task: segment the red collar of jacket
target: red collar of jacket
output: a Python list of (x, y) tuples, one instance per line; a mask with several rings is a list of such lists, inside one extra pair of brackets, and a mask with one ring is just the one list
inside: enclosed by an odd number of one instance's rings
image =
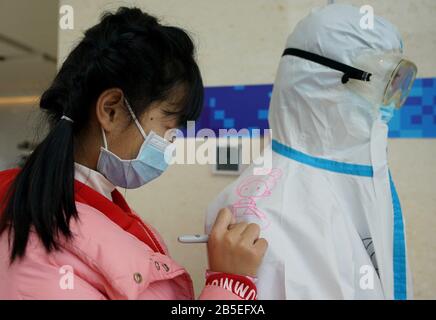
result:
[[(153, 250), (160, 253), (165, 254), (165, 252), (150, 228), (132, 211), (123, 197), (118, 190), (115, 190), (111, 193), (113, 201), (111, 201), (107, 198), (85, 184), (75, 180), (74, 184), (75, 188), (75, 201), (91, 206), (106, 216), (124, 230), (135, 236), (138, 239), (143, 242)], [(17, 175), (20, 171), (20, 169), (13, 169), (0, 172), (0, 197), (3, 198), (6, 196), (9, 187)]]
[(143, 242), (155, 251), (160, 253), (165, 254), (163, 249), (154, 235), (152, 230), (132, 211), (123, 197), (120, 192), (116, 189), (111, 193), (113, 201), (110, 200), (85, 184), (75, 180), (75, 197), (76, 201), (89, 205), (106, 215), (111, 220), (124, 230), (130, 233)]

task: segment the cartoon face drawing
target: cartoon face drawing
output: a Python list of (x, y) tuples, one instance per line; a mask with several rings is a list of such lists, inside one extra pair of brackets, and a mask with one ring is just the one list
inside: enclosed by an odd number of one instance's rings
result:
[(239, 186), (237, 192), (239, 196), (244, 197), (258, 197), (269, 196), (271, 193), (266, 182), (259, 178), (252, 181), (248, 181), (244, 183)]
[(254, 222), (258, 223), (262, 229), (266, 229), (270, 223), (265, 213), (257, 207), (256, 200), (261, 198), (270, 196), (272, 190), (276, 184), (278, 179), (283, 175), (280, 169), (273, 169), (266, 175), (252, 175), (244, 179), (239, 185), (236, 190), (236, 194), (241, 198), (230, 206), (231, 210), (237, 221), (242, 220), (245, 216), (245, 220), (252, 220), (254, 217)]

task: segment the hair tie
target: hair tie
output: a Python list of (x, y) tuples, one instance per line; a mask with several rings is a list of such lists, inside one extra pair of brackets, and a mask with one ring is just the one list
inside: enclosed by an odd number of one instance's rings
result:
[(65, 120), (68, 121), (72, 123), (74, 123), (74, 121), (70, 118), (64, 115), (61, 117), (61, 120)]

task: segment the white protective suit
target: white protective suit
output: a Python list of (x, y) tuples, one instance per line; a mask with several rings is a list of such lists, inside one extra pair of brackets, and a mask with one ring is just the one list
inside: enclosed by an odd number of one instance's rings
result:
[[(281, 58), (273, 90), (269, 113), (269, 123), (272, 130), (272, 144), (265, 148), (263, 157), (272, 157), (272, 170), (266, 175), (254, 175), (255, 164), (249, 167), (215, 199), (208, 209), (205, 230), (209, 234), (220, 208), (228, 206), (239, 221), (255, 222), (261, 226), (261, 237), (268, 239), (269, 247), (259, 270), (257, 283), (259, 299), (407, 299), (411, 297), (411, 279), (407, 261), (403, 219), (399, 201), (389, 171), (387, 160), (387, 125), (382, 121), (379, 109), (351, 91), (341, 81), (342, 73), (308, 60), (293, 56), (285, 56)], [(300, 22), (287, 40), (286, 47), (304, 50), (353, 66), (353, 58), (364, 52), (402, 52), (402, 41), (396, 28), (386, 20), (376, 16), (373, 30), (364, 30), (358, 25), (362, 16), (358, 8), (347, 5), (334, 4), (315, 10)]]

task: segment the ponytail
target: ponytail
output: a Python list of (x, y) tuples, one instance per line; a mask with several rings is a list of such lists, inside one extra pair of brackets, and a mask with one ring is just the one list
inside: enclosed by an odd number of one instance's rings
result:
[(70, 217), (78, 217), (74, 199), (74, 171), (73, 148), (73, 134), (72, 123), (62, 119), (49, 133), (45, 139), (40, 143), (28, 159), (10, 187), (8, 201), (0, 220), (0, 234), (9, 226), (9, 236), (13, 244), (11, 250), (11, 262), (24, 255), (31, 227), (33, 227), (47, 250), (58, 249), (56, 236), (61, 234), (69, 238), (71, 234), (69, 228)]

